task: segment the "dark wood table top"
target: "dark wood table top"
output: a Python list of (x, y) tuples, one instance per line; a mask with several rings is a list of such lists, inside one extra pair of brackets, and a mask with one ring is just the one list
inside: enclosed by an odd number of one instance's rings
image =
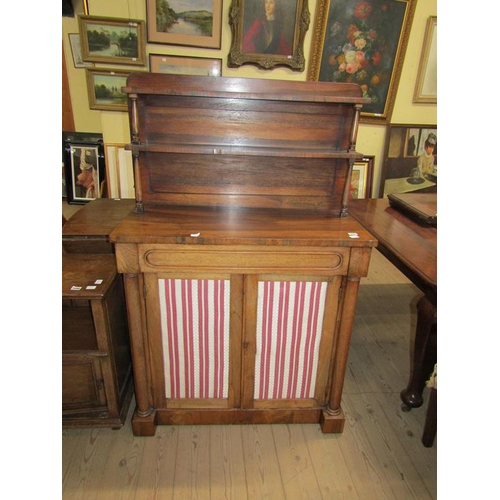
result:
[(437, 227), (418, 222), (392, 207), (386, 197), (381, 199), (349, 200), (349, 214), (359, 221), (379, 241), (378, 249), (419, 288), (426, 293), (430, 291), (437, 292)]

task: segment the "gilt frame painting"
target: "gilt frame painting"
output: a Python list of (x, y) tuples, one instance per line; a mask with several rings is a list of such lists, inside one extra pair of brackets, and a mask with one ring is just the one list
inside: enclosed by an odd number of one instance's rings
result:
[(286, 66), (295, 71), (305, 71), (305, 59), (303, 49), (305, 36), (310, 24), (310, 14), (307, 0), (276, 0), (271, 5), (264, 0), (232, 0), (229, 16), (229, 22), (232, 34), (232, 42), (227, 62), (228, 67), (238, 67), (245, 64), (251, 64), (263, 69), (272, 69), (278, 66)]
[(141, 20), (109, 18), (105, 17), (79, 16), (79, 30), (81, 42), (82, 57), (83, 61), (88, 62), (142, 66), (146, 65), (145, 35), (144, 37), (145, 23)]
[(363, 106), (361, 117), (361, 122), (386, 123), (390, 121), (416, 6), (417, 0), (318, 0), (313, 36), (308, 74), (308, 80), (356, 83), (362, 87), (363, 97), (371, 98), (371, 103)]

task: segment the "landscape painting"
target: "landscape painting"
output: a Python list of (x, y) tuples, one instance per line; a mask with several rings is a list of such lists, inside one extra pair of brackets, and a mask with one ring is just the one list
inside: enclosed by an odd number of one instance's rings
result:
[(222, 0), (147, 0), (147, 12), (148, 42), (211, 48), (220, 48), (221, 34)]
[(126, 81), (130, 72), (101, 70), (93, 69), (87, 69), (87, 81), (89, 100), (89, 107), (92, 109), (107, 111), (127, 111), (127, 95), (122, 91), (122, 87), (126, 86)]
[(83, 61), (90, 62), (113, 63), (131, 65), (145, 65), (144, 21), (85, 16), (79, 16), (79, 22), (82, 56)]

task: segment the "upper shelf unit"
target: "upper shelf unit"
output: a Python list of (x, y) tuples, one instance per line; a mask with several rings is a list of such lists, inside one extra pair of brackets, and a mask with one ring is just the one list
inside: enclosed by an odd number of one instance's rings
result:
[(348, 182), (352, 163), (363, 156), (355, 149), (361, 106), (367, 102), (358, 85), (317, 82), (294, 82), (290, 81), (139, 73), (129, 75), (124, 91), (128, 94), (132, 143), (128, 147), (133, 151), (137, 210), (141, 213), (148, 204), (158, 204), (311, 210), (331, 213), (338, 216), (346, 214)]

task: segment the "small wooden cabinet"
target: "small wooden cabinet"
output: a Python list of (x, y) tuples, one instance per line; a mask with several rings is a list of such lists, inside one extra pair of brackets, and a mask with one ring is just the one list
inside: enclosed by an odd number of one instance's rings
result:
[(122, 276), (117, 273), (114, 255), (80, 254), (63, 254), (62, 261), (62, 423), (64, 428), (98, 426), (120, 428), (125, 420), (133, 392), (130, 346)]
[(364, 102), (358, 85), (145, 74), (133, 74), (127, 81), (137, 208), (109, 236), (115, 246), (118, 271), (123, 274), (129, 314), (137, 406), (132, 422), (135, 435), (154, 435), (157, 424), (183, 424), (319, 422), (324, 432), (342, 432), (344, 421), (340, 402), (360, 278), (367, 274), (371, 250), (377, 241), (347, 214), (349, 184), (353, 161), (363, 156), (354, 150), (360, 110)]

